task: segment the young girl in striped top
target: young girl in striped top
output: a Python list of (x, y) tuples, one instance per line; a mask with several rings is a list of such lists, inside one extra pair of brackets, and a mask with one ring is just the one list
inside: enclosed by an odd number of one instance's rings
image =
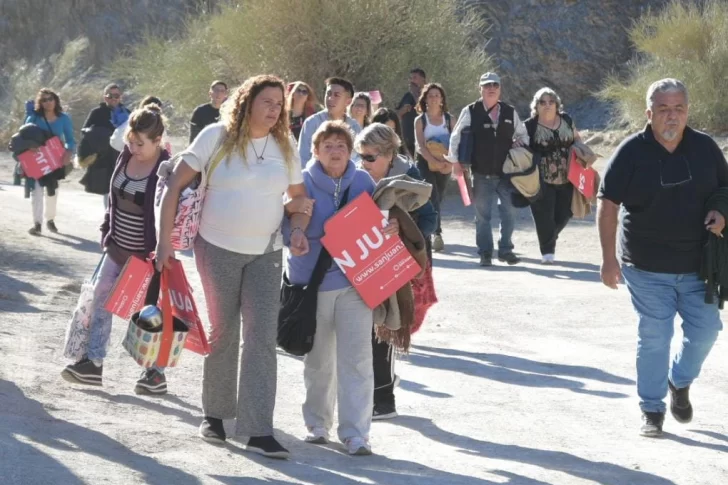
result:
[[(110, 204), (101, 227), (102, 243), (105, 253), (98, 275), (95, 288), (89, 338), (86, 355), (79, 361), (66, 367), (62, 373), (63, 378), (72, 383), (102, 386), (103, 361), (110, 338), (113, 315), (104, 309), (104, 303), (128, 258), (134, 256), (145, 258), (156, 248), (156, 238), (154, 205), (155, 189), (158, 178), (157, 173), (160, 163), (169, 158), (169, 153), (161, 145), (165, 127), (164, 119), (159, 106), (151, 104), (132, 112), (125, 137), (127, 143), (117, 162), (111, 181)], [(145, 371), (134, 388), (137, 394), (164, 394), (167, 390), (164, 369), (153, 367)]]

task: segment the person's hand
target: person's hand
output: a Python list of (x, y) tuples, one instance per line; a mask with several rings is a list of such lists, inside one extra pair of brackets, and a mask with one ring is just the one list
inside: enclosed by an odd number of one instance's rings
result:
[(71, 164), (72, 162), (73, 152), (70, 150), (66, 150), (63, 155), (62, 160), (63, 165), (66, 166)]
[(525, 145), (525, 143), (521, 140), (515, 140), (513, 143), (512, 147), (515, 148), (524, 147)]
[(725, 228), (726, 222), (724, 216), (719, 212), (715, 210), (708, 211), (708, 213), (704, 222), (706, 225), (706, 229), (714, 234), (719, 237), (723, 237), (722, 233)]
[(156, 269), (161, 272), (163, 268), (171, 269), (171, 265), (170, 258), (174, 258), (175, 254), (170, 241), (159, 241), (156, 248), (155, 253)]
[(291, 234), (290, 241), (290, 251), (292, 255), (297, 256), (302, 256), (308, 253), (310, 248), (308, 240), (303, 230), (299, 228), (294, 228)]
[(600, 273), (601, 279), (604, 285), (612, 289), (618, 289), (618, 284), (621, 279), (621, 270), (618, 262), (616, 258), (612, 258), (611, 260), (604, 261), (602, 264)]
[(452, 173), (453, 177), (457, 178), (461, 176), (463, 173), (463, 169), (461, 164), (459, 163), (453, 163), (452, 166)]
[(302, 213), (311, 216), (315, 200), (301, 196), (302, 197), (296, 197), (292, 199), (286, 204), (286, 208), (289, 214)]
[(386, 236), (391, 236), (398, 235), (400, 227), (397, 218), (390, 218), (387, 225), (383, 229), (383, 234)]

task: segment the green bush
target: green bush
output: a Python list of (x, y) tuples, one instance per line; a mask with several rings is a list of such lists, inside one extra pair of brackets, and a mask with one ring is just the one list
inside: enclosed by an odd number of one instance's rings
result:
[(686, 83), (689, 92), (690, 112), (690, 124), (697, 128), (715, 131), (726, 131), (728, 126), (728, 3), (724, 0), (707, 0), (703, 3), (674, 1), (657, 13), (650, 12), (638, 20), (630, 31), (630, 36), (637, 52), (637, 58), (628, 65), (628, 75), (625, 81), (614, 75), (608, 78), (600, 94), (602, 98), (615, 103), (620, 121), (626, 122), (635, 127), (645, 123), (645, 97), (647, 89), (651, 83), (662, 78), (671, 77), (679, 79)]
[(334, 75), (350, 78), (358, 90), (381, 90), (384, 105), (394, 106), (407, 88), (406, 75), (413, 66), (420, 66), (427, 71), (428, 79), (442, 83), (448, 92), (450, 105), (456, 108), (477, 97), (477, 79), (490, 66), (484, 50), (484, 24), (482, 18), (457, 0), (249, 0), (238, 5), (226, 3), (219, 12), (191, 20), (174, 40), (168, 41), (150, 37), (113, 63), (113, 77), (127, 81), (137, 92), (152, 93), (173, 101), (177, 112), (190, 109), (204, 101), (210, 80), (220, 78), (235, 86), (251, 75), (271, 72), (289, 81), (304, 80), (313, 86), (321, 98), (324, 78)]

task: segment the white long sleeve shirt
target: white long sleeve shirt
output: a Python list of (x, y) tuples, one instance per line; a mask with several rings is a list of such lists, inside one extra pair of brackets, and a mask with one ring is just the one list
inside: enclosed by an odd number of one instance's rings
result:
[[(461, 162), (458, 157), (461, 135), (464, 128), (471, 126), (471, 119), (469, 107), (467, 105), (461, 112), (451, 135), (450, 141), (449, 152), (445, 158), (452, 163), (456, 163)], [(529, 138), (526, 127), (514, 109), (514, 142), (520, 141), (525, 146), (529, 146)], [(497, 121), (493, 124), (497, 130), (498, 121)], [(464, 163), (470, 163), (470, 161), (463, 160)], [(500, 119), (500, 111), (498, 114), (498, 120)], [(481, 98), (478, 102), (482, 102)]]

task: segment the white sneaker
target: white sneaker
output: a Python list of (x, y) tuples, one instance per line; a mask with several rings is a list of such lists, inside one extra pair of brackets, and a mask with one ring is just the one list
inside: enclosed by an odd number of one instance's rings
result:
[(363, 456), (372, 455), (371, 447), (368, 440), (364, 438), (360, 437), (354, 437), (346, 440), (345, 444), (349, 455), (356, 456)]
[(550, 265), (554, 263), (555, 259), (555, 255), (553, 254), (546, 254), (542, 256), (542, 264), (546, 265)]
[(329, 444), (329, 434), (328, 430), (322, 427), (308, 427), (309, 434), (305, 438), (305, 442), (313, 444)]

